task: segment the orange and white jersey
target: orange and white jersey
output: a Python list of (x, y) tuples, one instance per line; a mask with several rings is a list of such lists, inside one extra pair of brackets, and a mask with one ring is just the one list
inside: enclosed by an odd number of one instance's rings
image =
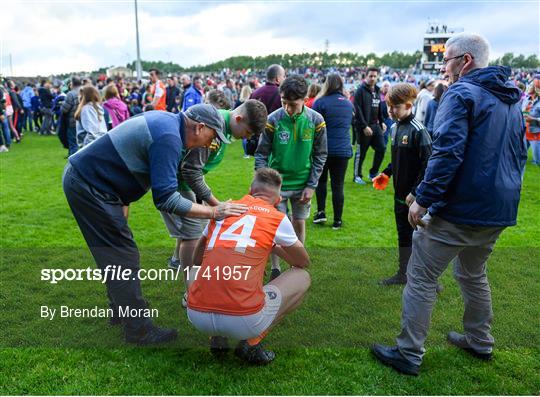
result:
[(166, 109), (166, 92), (164, 84), (161, 80), (157, 80), (157, 81), (152, 87), (152, 92), (153, 98), (159, 98), (157, 103), (155, 106), (155, 110), (160, 110), (165, 111)]
[(194, 310), (235, 315), (247, 315), (256, 313), (262, 309), (265, 303), (263, 288), (263, 280), (267, 259), (274, 245), (291, 246), (298, 240), (293, 227), (288, 217), (263, 200), (247, 195), (235, 202), (249, 206), (247, 212), (240, 216), (230, 217), (220, 221), (211, 221), (203, 233), (207, 240), (201, 267), (192, 272), (193, 282), (188, 293), (188, 307)]

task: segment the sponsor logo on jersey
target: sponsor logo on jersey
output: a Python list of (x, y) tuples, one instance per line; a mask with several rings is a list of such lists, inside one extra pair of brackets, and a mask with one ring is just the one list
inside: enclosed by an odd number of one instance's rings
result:
[(290, 133), (287, 131), (281, 131), (279, 132), (278, 133), (278, 138), (280, 143), (285, 144), (289, 142), (290, 137)]
[(302, 133), (302, 140), (311, 140), (312, 138), (313, 133), (313, 129), (307, 128), (309, 129), (305, 129)]
[(260, 212), (270, 213), (270, 210), (267, 208), (262, 207), (255, 205), (249, 207), (249, 210), (259, 211)]

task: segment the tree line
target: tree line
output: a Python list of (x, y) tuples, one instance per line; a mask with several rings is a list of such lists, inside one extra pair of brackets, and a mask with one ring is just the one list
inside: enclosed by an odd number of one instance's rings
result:
[(501, 57), (496, 59), (490, 62), (491, 65), (499, 65), (508, 66), (513, 68), (517, 68), (534, 69), (539, 67), (540, 65), (537, 55), (534, 54), (526, 57), (522, 54), (516, 56), (512, 53), (506, 53)]
[[(190, 67), (184, 67), (173, 62), (153, 61), (141, 60), (142, 69), (147, 71), (152, 68), (156, 68), (165, 74), (183, 72), (208, 71), (212, 72), (228, 68), (232, 70), (250, 69), (255, 70), (263, 70), (272, 64), (280, 64), (287, 68), (317, 67), (321, 69), (333, 67), (347, 67), (386, 66), (396, 69), (405, 69), (419, 66), (422, 54), (419, 50), (412, 54), (394, 51), (379, 56), (374, 53), (363, 55), (350, 52), (330, 53), (325, 52), (290, 54), (275, 54), (254, 57), (245, 55), (235, 56), (216, 62), (205, 65), (198, 65)], [(507, 53), (489, 63), (493, 65), (502, 65), (514, 68), (533, 69), (540, 67), (540, 63), (537, 55), (526, 56), (522, 54), (516, 56), (512, 53)], [(104, 67), (90, 74), (104, 74), (108, 67)], [(135, 60), (125, 66), (133, 70), (136, 69)], [(65, 74), (60, 77), (66, 77), (71, 74)]]
[[(186, 68), (172, 62), (154, 61), (141, 61), (143, 70), (148, 70), (152, 68), (156, 68), (165, 73), (205, 71), (215, 71), (227, 68), (234, 70), (250, 69), (255, 70), (263, 70), (272, 64), (280, 64), (287, 68), (315, 67), (319, 68), (342, 67), (387, 66), (396, 69), (405, 69), (418, 66), (423, 55), (419, 50), (412, 54), (396, 51), (379, 56), (374, 53), (363, 55), (350, 52), (330, 53), (325, 52), (290, 54), (275, 54), (254, 57), (245, 55), (235, 56), (216, 62), (205, 65), (198, 65)], [(492, 65), (503, 65), (518, 68), (534, 69), (540, 67), (540, 63), (537, 56), (533, 54), (527, 57), (522, 54), (516, 56), (512, 53), (506, 53), (501, 57), (492, 61)], [(125, 65), (135, 71), (135, 61)]]
[[(274, 54), (254, 57), (245, 55), (235, 56), (216, 62), (205, 65), (197, 65), (187, 68), (171, 62), (155, 61), (141, 61), (143, 70), (148, 70), (151, 68), (156, 68), (165, 73), (171, 73), (181, 71), (191, 72), (196, 71), (215, 71), (227, 68), (234, 70), (249, 69), (255, 69), (264, 70), (271, 64), (279, 64), (287, 68), (299, 68), (309, 66), (320, 68), (341, 67), (370, 66), (381, 66), (383, 65), (398, 69), (403, 69), (415, 66), (420, 60), (422, 55), (420, 51), (411, 54), (395, 51), (381, 56), (371, 53), (364, 55), (349, 52), (331, 53), (324, 52), (291, 54)], [(135, 61), (127, 64), (126, 67), (135, 70)]]

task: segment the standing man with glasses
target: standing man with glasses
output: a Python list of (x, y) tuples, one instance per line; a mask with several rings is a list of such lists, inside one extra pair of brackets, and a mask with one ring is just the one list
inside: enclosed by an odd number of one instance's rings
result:
[(434, 123), (433, 148), (423, 180), (416, 189), (416, 197), (409, 210), (409, 221), (414, 229), (412, 255), (407, 266), (407, 284), (403, 292), (401, 330), (395, 346), (373, 345), (373, 352), (378, 360), (404, 374), (417, 375), (425, 352), (424, 345), (430, 323), (438, 279), (452, 260), (454, 268), (454, 276), (460, 286), (464, 304), (463, 327), (464, 333), (450, 332), (447, 337), (450, 343), (480, 359), (488, 360), (492, 358), (494, 339), (490, 332), (493, 315), (490, 288), (486, 273), (487, 261), (499, 236), (506, 227), (515, 225), (522, 181), (521, 175), (526, 161), (523, 120), (520, 109), (520, 91), (509, 81), (510, 67), (488, 66), (489, 45), (485, 38), (475, 34), (463, 33), (448, 39), (442, 72), (448, 79), (451, 86), (442, 97)]

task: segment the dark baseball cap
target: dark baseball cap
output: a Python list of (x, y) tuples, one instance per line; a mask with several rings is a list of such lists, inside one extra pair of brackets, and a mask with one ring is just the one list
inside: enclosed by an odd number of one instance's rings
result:
[(222, 116), (214, 106), (207, 104), (198, 104), (192, 106), (184, 112), (184, 115), (190, 119), (200, 123), (203, 123), (210, 128), (215, 130), (220, 141), (227, 144), (231, 141), (224, 135), (225, 122)]

